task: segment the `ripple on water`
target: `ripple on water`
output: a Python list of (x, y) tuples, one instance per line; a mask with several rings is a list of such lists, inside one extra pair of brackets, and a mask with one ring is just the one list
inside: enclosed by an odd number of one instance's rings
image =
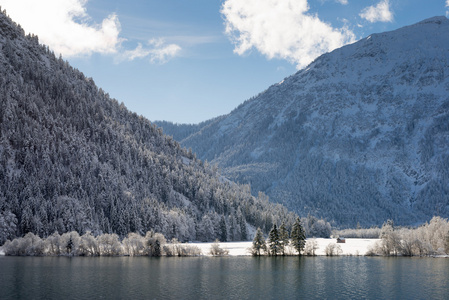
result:
[(208, 299), (390, 299), (394, 298), (409, 299), (445, 299), (449, 293), (449, 259), (415, 258), (336, 257), (229, 257), (219, 258), (209, 257), (187, 258), (105, 257), (100, 258), (30, 257), (0, 257), (0, 299)]

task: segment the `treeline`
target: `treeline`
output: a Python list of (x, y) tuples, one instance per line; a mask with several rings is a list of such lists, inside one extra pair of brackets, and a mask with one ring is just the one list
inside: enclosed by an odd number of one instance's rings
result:
[(353, 229), (351, 228), (347, 229), (333, 230), (332, 232), (332, 236), (335, 237), (355, 238), (376, 239), (380, 237), (381, 232), (381, 228), (379, 227), (372, 227), (370, 228), (357, 228)]
[(380, 236), (381, 240), (371, 249), (367, 255), (400, 256), (421, 256), (444, 255), (449, 255), (449, 224), (448, 220), (440, 217), (433, 217), (430, 221), (417, 228), (412, 229), (408, 228), (396, 228), (391, 220), (385, 222), (381, 229)]
[[(297, 218), (292, 226), (291, 231), (289, 231), (284, 222), (278, 227), (275, 223), (269, 233), (266, 240), (263, 233), (259, 227), (257, 230), (251, 248), (251, 254), (254, 256), (260, 256), (264, 255), (273, 256), (298, 255), (315, 256), (318, 246), (314, 235), (311, 236), (306, 230), (310, 225), (310, 221), (316, 218), (310, 217), (306, 218)], [(341, 255), (341, 247), (331, 242), (325, 249), (326, 256)], [(330, 237), (327, 233), (324, 237)], [(307, 237), (313, 237), (307, 240), (306, 239)]]
[(300, 219), (298, 217), (292, 227), (291, 232), (289, 232), (284, 222), (278, 228), (276, 224), (274, 224), (268, 235), (268, 239), (265, 240), (262, 230), (258, 227), (254, 238), (251, 251), (253, 256), (268, 255), (272, 256), (285, 255), (292, 255), (295, 251), (297, 255), (301, 255), (304, 250), (306, 243), (306, 234)]
[(55, 232), (60, 234), (75, 231), (82, 235), (90, 231), (93, 235), (116, 234), (122, 239), (131, 231), (143, 235), (150, 230), (161, 233), (168, 239), (176, 238), (181, 241), (247, 240), (251, 226), (270, 229), (273, 224), (283, 219), (289, 227), (297, 217), (283, 206), (270, 203), (265, 195), (252, 196), (249, 186), (235, 184), (223, 177), (217, 168), (197, 159), (191, 151), (185, 149), (146, 119), (132, 112), (95, 85), (93, 80), (74, 68), (44, 45), (40, 45), (37, 36), (26, 36), (21, 28), (7, 17), (3, 11), (0, 16), (0, 244), (16, 237), (21, 237), (30, 232), (45, 239)]
[(76, 232), (69, 232), (61, 235), (55, 233), (43, 239), (30, 232), (23, 237), (12, 240), (8, 240), (2, 247), (5, 255), (16, 256), (151, 256), (155, 257), (164, 256), (197, 256), (201, 255), (201, 251), (198, 247), (186, 244), (181, 244), (175, 238), (168, 243), (162, 234), (149, 231), (145, 236), (135, 233), (130, 233), (122, 241), (117, 234), (104, 234), (95, 236), (88, 232), (81, 236)]

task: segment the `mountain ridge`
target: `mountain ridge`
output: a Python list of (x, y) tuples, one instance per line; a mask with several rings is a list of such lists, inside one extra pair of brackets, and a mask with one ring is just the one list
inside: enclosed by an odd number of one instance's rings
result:
[(428, 220), (435, 214), (449, 216), (449, 190), (448, 181), (449, 157), (448, 152), (449, 96), (449, 20), (445, 17), (435, 17), (389, 32), (373, 34), (359, 41), (320, 56), (307, 67), (241, 104), (229, 114), (216, 119), (180, 141), (183, 146), (191, 147), (198, 157), (224, 168), (225, 176), (243, 183), (250, 183), (253, 189), (264, 191), (273, 201), (284, 204), (300, 214), (312, 213), (345, 226), (354, 226), (358, 223), (366, 226), (379, 225), (386, 219), (393, 219), (399, 223), (408, 225)]
[(96, 86), (93, 80), (71, 66), (61, 57), (57, 58), (47, 46), (39, 44), (38, 36), (25, 34), (22, 28), (11, 20), (3, 10), (0, 15), (0, 245), (6, 240), (30, 232), (45, 237), (55, 232), (63, 233), (73, 231), (83, 234), (90, 231), (94, 234), (116, 233), (122, 237), (133, 231), (142, 234), (151, 230), (182, 241), (204, 240), (209, 241), (219, 238), (223, 240), (248, 240), (251, 229), (260, 227), (267, 232), (274, 222), (292, 224), (296, 216), (281, 206), (269, 203), (262, 193), (259, 198), (251, 195), (248, 187), (225, 180), (217, 170), (196, 158), (194, 154), (182, 147), (145, 118), (127, 110), (125, 106)]

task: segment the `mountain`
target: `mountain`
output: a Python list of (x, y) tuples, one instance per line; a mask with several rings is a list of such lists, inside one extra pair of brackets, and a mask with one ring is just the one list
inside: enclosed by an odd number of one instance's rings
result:
[[(354, 226), (358, 223), (365, 226), (382, 224), (386, 219), (392, 219), (398, 224), (411, 224), (428, 220), (434, 215), (449, 217), (449, 20), (444, 17), (435, 17), (394, 31), (371, 35), (355, 43), (322, 55), (307, 67), (242, 104), (230, 113), (213, 120), (181, 140), (181, 145), (192, 148), (199, 157), (224, 169), (224, 175), (233, 180), (250, 184), (253, 191), (263, 191), (275, 202), (282, 203), (302, 215), (311, 213), (343, 226)], [(165, 133), (176, 136), (175, 129), (183, 126), (168, 127), (162, 125)]]
[(0, 18), (0, 245), (7, 239), (30, 232), (43, 236), (71, 231), (99, 233), (116, 233), (123, 236), (133, 231), (142, 234), (149, 230), (163, 233), (168, 239), (175, 238), (183, 241), (224, 239), (233, 240), (248, 239), (251, 227), (261, 227), (265, 230), (282, 220), (291, 225), (296, 216), (280, 205), (270, 204), (264, 195), (252, 196), (248, 186), (235, 184), (221, 176), (217, 169), (202, 162), (146, 119), (131, 112), (96, 86), (91, 78), (87, 78), (61, 58), (57, 58), (46, 46), (39, 44), (37, 36), (28, 35), (3, 12)]

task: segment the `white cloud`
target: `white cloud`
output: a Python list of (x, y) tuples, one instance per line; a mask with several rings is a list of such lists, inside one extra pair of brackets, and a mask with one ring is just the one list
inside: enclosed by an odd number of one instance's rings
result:
[(48, 45), (53, 51), (66, 57), (73, 56), (91, 54), (95, 52), (105, 54), (112, 53), (116, 53), (122, 41), (119, 37), (120, 25), (118, 18), (114, 13), (103, 20), (101, 24), (91, 24), (86, 9), (87, 0), (1, 0), (2, 9), (6, 9), (9, 16), (23, 27), (27, 33), (37, 34), (41, 42)]
[(449, 7), (449, 0), (446, 0), (446, 7)]
[(182, 49), (179, 45), (175, 44), (166, 44), (164, 39), (158, 38), (160, 39), (153, 39), (148, 42), (148, 47), (144, 48), (140, 42), (134, 50), (123, 51), (123, 53), (116, 57), (116, 63), (124, 61), (131, 61), (135, 59), (139, 59), (148, 58), (151, 63), (163, 64), (172, 58), (178, 55)]
[(115, 62), (130, 61), (137, 59), (149, 58), (150, 63), (164, 63), (179, 53), (182, 48), (175, 44), (166, 45), (162, 39), (151, 40), (145, 49), (140, 42), (135, 50), (124, 50), (121, 44), (125, 39), (119, 37), (121, 29), (117, 15), (112, 14), (103, 20), (101, 24), (92, 24), (86, 9), (86, 4), (90, 0), (1, 0), (1, 7), (6, 10), (9, 16), (23, 27), (27, 33), (37, 34), (41, 43), (48, 45), (56, 53), (67, 57), (83, 55), (89, 55), (93, 53), (108, 54), (113, 54)]
[(370, 6), (363, 9), (359, 15), (364, 19), (365, 19), (372, 23), (377, 22), (392, 22), (393, 20), (393, 14), (390, 8), (390, 5), (389, 0), (382, 0), (375, 6)]
[(119, 62), (127, 60), (130, 61), (147, 57), (150, 53), (151, 52), (147, 49), (144, 49), (141, 43), (139, 43), (135, 50), (130, 50), (124, 51), (118, 58), (117, 56), (116, 62)]
[(150, 62), (155, 63), (164, 63), (168, 61), (170, 59), (174, 57), (181, 51), (181, 47), (179, 45), (173, 44), (165, 45), (164, 40), (162, 39), (154, 39), (149, 42), (149, 44), (154, 47), (151, 49), (150, 56)]
[(306, 14), (309, 9), (307, 0), (227, 0), (222, 5), (221, 12), (225, 19), (226, 31), (235, 44), (234, 52), (241, 55), (254, 48), (270, 59), (275, 58), (286, 59), (296, 64), (298, 69), (304, 67), (319, 55), (354, 41), (355, 35), (347, 28), (336, 29), (321, 21), (317, 15)]

